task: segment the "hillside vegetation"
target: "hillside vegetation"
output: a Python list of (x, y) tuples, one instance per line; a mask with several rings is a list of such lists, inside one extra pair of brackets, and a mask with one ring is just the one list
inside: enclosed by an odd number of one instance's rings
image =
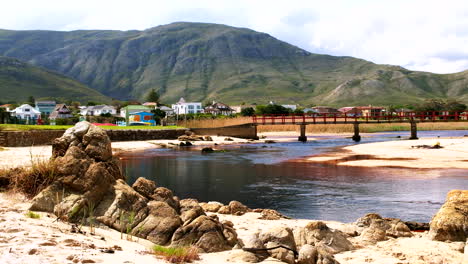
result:
[(38, 67), (24, 63), (16, 59), (4, 57), (0, 57), (0, 101), (6, 102), (9, 101), (16, 101), (20, 102), (24, 101), (30, 96), (37, 98), (54, 98), (61, 101), (70, 100), (84, 102), (95, 100), (108, 103), (111, 99), (107, 97), (79, 82), (57, 73)]
[(143, 99), (146, 93), (153, 88), (160, 93), (163, 101), (173, 102), (182, 96), (189, 100), (217, 100), (229, 103), (263, 103), (272, 100), (282, 103), (296, 103), (322, 105), (402, 104), (420, 102), (426, 98), (455, 98), (468, 103), (468, 72), (445, 75), (411, 71), (397, 66), (379, 65), (361, 59), (313, 54), (268, 35), (248, 29), (215, 24), (178, 22), (141, 31), (117, 31), (101, 30), (61, 32), (55, 31), (20, 31), (0, 30), (0, 55), (14, 57), (56, 71), (80, 81), (106, 95), (121, 99)]

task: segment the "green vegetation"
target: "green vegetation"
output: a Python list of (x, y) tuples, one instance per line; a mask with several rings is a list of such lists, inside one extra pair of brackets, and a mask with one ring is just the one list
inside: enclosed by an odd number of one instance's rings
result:
[(39, 219), (40, 217), (40, 215), (31, 211), (28, 211), (25, 215), (26, 217), (34, 219)]
[(188, 262), (189, 263), (200, 259), (196, 248), (194, 247), (164, 247), (159, 245), (155, 245), (154, 247), (153, 245), (153, 251), (155, 255), (163, 257), (166, 261), (168, 261), (172, 263), (184, 263)]
[(149, 102), (153, 102), (158, 103), (160, 98), (159, 94), (157, 93), (155, 89), (151, 89), (148, 93), (146, 97), (146, 101)]
[(31, 65), (12, 58), (0, 57), (0, 89), (1, 99), (7, 101), (11, 100), (24, 103), (33, 104), (35, 99), (48, 98), (53, 98), (60, 101), (64, 101), (67, 99), (71, 99), (83, 102), (92, 99), (99, 100), (105, 102), (111, 102), (109, 98), (79, 82), (49, 70)]
[[(64, 130), (73, 127), (70, 125), (66, 126), (66, 125), (62, 126), (56, 125), (27, 125), (5, 124), (0, 124), (0, 130), (9, 131), (19, 131), (42, 130)], [(184, 127), (178, 126), (98, 126), (101, 128), (108, 130), (115, 130), (136, 129), (140, 129), (149, 130), (154, 129), (158, 130), (163, 129), (179, 129)]]
[[(123, 100), (142, 99), (154, 92), (160, 95), (162, 101), (175, 102), (182, 96), (191, 101), (208, 101), (215, 100), (230, 104), (237, 104), (248, 99), (250, 103), (265, 103), (271, 100), (282, 103), (299, 103), (305, 106), (314, 105), (346, 106), (353, 105), (367, 105), (416, 104), (432, 98), (457, 98), (463, 103), (468, 103), (468, 71), (452, 74), (436, 74), (412, 71), (397, 66), (379, 65), (361, 59), (314, 54), (274, 38), (270, 35), (243, 28), (237, 28), (216, 24), (180, 22), (139, 31), (82, 30), (69, 32), (42, 31), (20, 31), (0, 30), (0, 55), (7, 55), (56, 71), (80, 81), (106, 95)], [(43, 81), (31, 75), (21, 75), (20, 81), (32, 85), (15, 86), (16, 92), (0, 87), (0, 93), (25, 99), (29, 96), (54, 96), (47, 85), (38, 85)], [(72, 98), (79, 97), (68, 90), (60, 96)], [(87, 92), (89, 100), (106, 101)], [(3, 75), (0, 80), (16, 77), (16, 73)]]

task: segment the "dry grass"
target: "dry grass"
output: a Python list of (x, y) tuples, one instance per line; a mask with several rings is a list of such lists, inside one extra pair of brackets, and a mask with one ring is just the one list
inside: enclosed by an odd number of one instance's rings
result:
[(165, 247), (157, 245), (153, 246), (153, 251), (155, 255), (160, 256), (167, 261), (173, 263), (189, 263), (200, 259), (197, 248), (193, 247)]
[[(244, 124), (253, 122), (251, 117), (238, 117), (236, 118), (212, 119), (189, 120), (185, 121), (179, 121), (178, 125), (190, 128), (210, 128)], [(364, 133), (392, 131), (409, 131), (410, 127), (409, 123), (376, 123), (372, 124), (360, 124), (360, 131)], [(353, 133), (353, 124), (330, 124), (328, 125), (319, 124), (315, 125), (307, 125), (307, 132), (314, 133)], [(437, 123), (418, 123), (418, 130), (468, 130), (468, 122), (439, 122)], [(258, 133), (267, 132), (299, 131), (299, 125), (258, 125)]]
[(0, 170), (0, 187), (7, 188), (14, 192), (23, 193), (28, 198), (32, 198), (52, 183), (57, 177), (56, 169), (57, 167), (54, 161), (35, 161), (31, 167), (27, 168), (20, 168)]

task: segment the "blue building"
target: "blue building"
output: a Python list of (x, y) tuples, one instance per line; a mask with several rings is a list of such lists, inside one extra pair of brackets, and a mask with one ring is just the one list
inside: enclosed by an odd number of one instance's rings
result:
[(154, 117), (154, 114), (153, 113), (143, 112), (137, 112), (129, 114), (128, 126), (129, 125), (147, 125), (154, 126), (157, 124), (156, 123), (153, 117)]
[(54, 101), (36, 101), (35, 104), (35, 109), (45, 115), (48, 116), (54, 111), (56, 106), (56, 102)]

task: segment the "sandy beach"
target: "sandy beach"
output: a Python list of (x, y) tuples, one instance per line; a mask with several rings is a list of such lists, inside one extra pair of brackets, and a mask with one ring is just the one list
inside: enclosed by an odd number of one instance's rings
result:
[[(361, 144), (340, 148), (334, 151), (308, 158), (308, 162), (322, 163), (340, 166), (379, 167), (394, 167), (424, 169), (468, 169), (468, 137), (461, 137), (459, 138), (433, 138), (414, 140), (401, 140), (373, 143)], [(443, 148), (417, 148), (422, 145), (433, 146), (438, 143)]]
[[(0, 210), (2, 214), (0, 218), (0, 263), (16, 264), (23, 263), (168, 263), (149, 253), (153, 243), (146, 240), (135, 238), (130, 241), (125, 238), (121, 239), (121, 233), (103, 226), (96, 228), (94, 235), (90, 234), (89, 227), (85, 226), (80, 229), (87, 233), (71, 233), (71, 224), (57, 221), (54, 215), (38, 212), (40, 219), (33, 219), (26, 216), (30, 203), (21, 196), (16, 194), (0, 193)], [(464, 243), (460, 242), (445, 243), (429, 240), (428, 233), (416, 233), (410, 238), (403, 238), (391, 239), (372, 245), (334, 255), (336, 259), (343, 264), (374, 263), (378, 264), (419, 263), (462, 263)], [(312, 220), (300, 219), (258, 220), (260, 214), (251, 212), (241, 216), (216, 214), (221, 221), (232, 221), (240, 239), (245, 239), (248, 235), (275, 227), (288, 227), (292, 229), (303, 227)], [(207, 264), (234, 263), (227, 260), (240, 249), (200, 255), (201, 260), (194, 262)], [(330, 228), (343, 231), (349, 230), (351, 224), (329, 221), (325, 221)], [(284, 263), (270, 257), (261, 263)]]

